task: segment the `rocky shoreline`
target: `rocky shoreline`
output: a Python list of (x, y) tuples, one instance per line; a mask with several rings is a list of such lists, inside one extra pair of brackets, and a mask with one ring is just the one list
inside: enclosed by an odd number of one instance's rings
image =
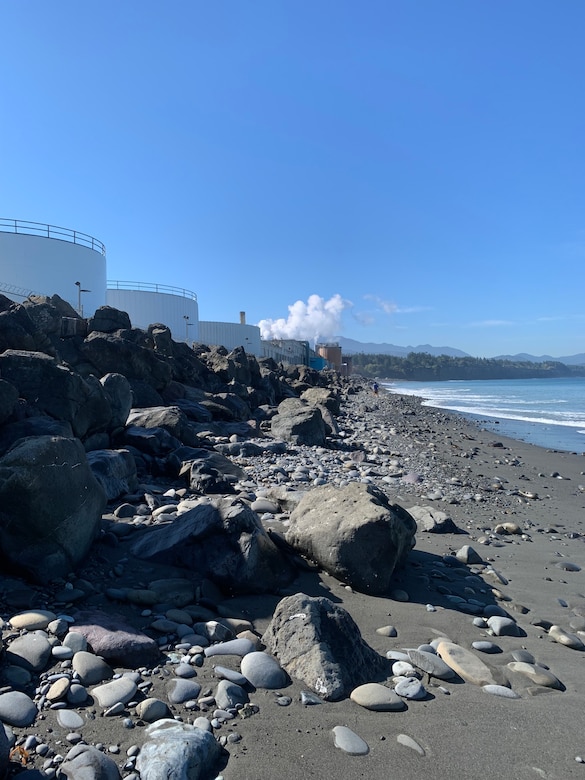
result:
[[(332, 375), (323, 379), (266, 366), (257, 371), (256, 387), (236, 381), (232, 373), (250, 368), (248, 358), (202, 350), (198, 381), (126, 379), (140, 403), (100, 426), (81, 424), (82, 403), (68, 419), (107, 496), (85, 554), (58, 576), (40, 570), (44, 559), (6, 544), (10, 513), (14, 453), (25, 440), (72, 438), (29, 427), (58, 419), (53, 407), (39, 411), (40, 390), (10, 371), (11, 363), (33, 359), (43, 332), (55, 351), (52, 357), (85, 382), (90, 374), (57, 330), (38, 331), (39, 307), (55, 307), (56, 301), (38, 301), (24, 311), (5, 303), (7, 315), (37, 322), (35, 351), (14, 342), (14, 326), (0, 331), (13, 339), (0, 356), (1, 382), (17, 387), (16, 400), (4, 386), (1, 407), (12, 406), (0, 425), (3, 564), (0, 591), (3, 654), (0, 717), (7, 734), (0, 747), (6, 777), (133, 778), (267, 778), (297, 776), (440, 778), (582, 778), (585, 744), (580, 723), (585, 632), (584, 458), (495, 437), (459, 417), (422, 406), (418, 399), (384, 394), (376, 398), (358, 378), (347, 384)], [(327, 519), (337, 512), (369, 530), (357, 544), (341, 522), (327, 530)], [(381, 550), (393, 573), (391, 584), (381, 583), (375, 555)], [(25, 483), (18, 483), (21, 525), (30, 504)], [(133, 343), (140, 337), (113, 327), (113, 338)], [(391, 540), (379, 532), (380, 518), (399, 531)], [(76, 334), (78, 355), (83, 348), (91, 332)], [(114, 399), (125, 397), (124, 381), (115, 381)], [(417, 519), (416, 546), (411, 550), (411, 518)], [(53, 568), (68, 559), (51, 548)], [(165, 418), (161, 407), (190, 413)], [(334, 562), (321, 551), (340, 548)], [(106, 314), (119, 326), (121, 315), (109, 310)], [(302, 524), (319, 528), (307, 536)]]

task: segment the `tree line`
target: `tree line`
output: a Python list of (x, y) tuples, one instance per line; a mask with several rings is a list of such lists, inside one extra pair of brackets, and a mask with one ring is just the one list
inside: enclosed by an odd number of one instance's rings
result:
[(404, 357), (381, 354), (356, 353), (351, 356), (353, 373), (358, 373), (370, 378), (374, 377), (418, 381), (436, 381), (459, 380), (545, 378), (579, 376), (585, 376), (585, 365), (569, 366), (557, 361), (536, 362), (522, 361), (512, 361), (493, 358), (455, 357), (444, 355), (435, 356), (428, 353), (417, 353), (413, 352)]

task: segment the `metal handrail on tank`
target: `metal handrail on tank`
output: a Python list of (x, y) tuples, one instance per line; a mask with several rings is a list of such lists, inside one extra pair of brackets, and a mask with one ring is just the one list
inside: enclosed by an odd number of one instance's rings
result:
[(65, 241), (85, 246), (105, 256), (106, 252), (105, 245), (97, 239), (89, 235), (79, 231), (52, 225), (41, 223), (23, 220), (0, 218), (0, 232), (11, 232), (19, 234), (34, 235)]
[(161, 284), (130, 281), (107, 280), (107, 290), (112, 289), (134, 291), (144, 291), (177, 295), (197, 302), (197, 296), (195, 292), (182, 288)]

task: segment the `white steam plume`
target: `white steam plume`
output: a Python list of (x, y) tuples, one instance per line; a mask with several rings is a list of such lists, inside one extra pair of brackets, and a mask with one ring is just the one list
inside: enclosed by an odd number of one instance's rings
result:
[(262, 340), (279, 339), (307, 340), (313, 343), (330, 339), (339, 334), (341, 327), (341, 316), (343, 311), (353, 305), (350, 301), (344, 300), (339, 294), (335, 294), (327, 301), (317, 294), (311, 294), (306, 303), (300, 300), (288, 306), (289, 314), (287, 319), (282, 318), (274, 320), (270, 319), (261, 320), (258, 324)]

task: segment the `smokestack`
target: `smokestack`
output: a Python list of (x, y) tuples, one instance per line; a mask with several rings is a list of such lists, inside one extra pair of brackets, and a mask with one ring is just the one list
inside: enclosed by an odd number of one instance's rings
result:
[(241, 325), (245, 325), (246, 323), (246, 312), (244, 311), (240, 311), (240, 323)]

